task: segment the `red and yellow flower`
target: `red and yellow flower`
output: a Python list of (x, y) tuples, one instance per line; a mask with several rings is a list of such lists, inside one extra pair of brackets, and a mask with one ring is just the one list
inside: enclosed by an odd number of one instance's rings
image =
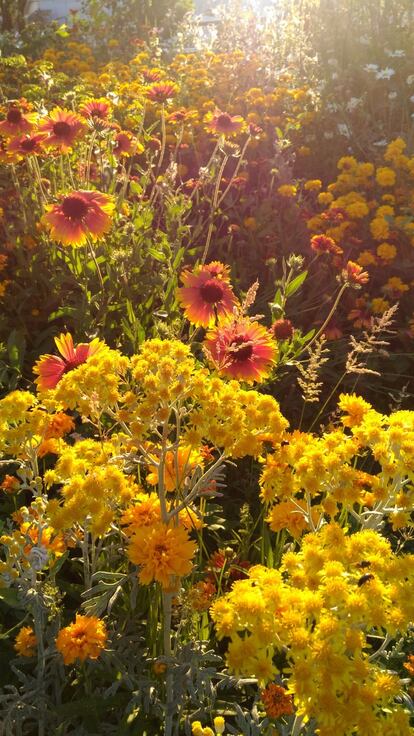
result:
[(231, 116), (229, 113), (217, 109), (213, 112), (207, 113), (205, 118), (206, 128), (207, 131), (214, 134), (225, 135), (232, 135), (241, 131), (245, 125), (244, 120), (240, 115)]
[(88, 358), (95, 354), (103, 347), (103, 343), (96, 337), (91, 343), (81, 343), (75, 346), (72, 337), (69, 333), (63, 334), (55, 338), (56, 345), (62, 357), (48, 354), (42, 355), (36, 363), (32, 371), (39, 376), (35, 381), (40, 391), (43, 391), (55, 388), (64, 374), (74, 369), (88, 360)]
[(80, 116), (66, 109), (56, 108), (50, 112), (48, 117), (39, 124), (39, 131), (48, 134), (45, 145), (55, 148), (62, 153), (66, 153), (70, 151), (74, 143), (83, 133), (85, 129), (85, 123)]
[(88, 238), (94, 241), (107, 232), (112, 224), (112, 216), (115, 204), (110, 196), (96, 191), (77, 190), (64, 197), (60, 203), (48, 206), (47, 211), (42, 220), (49, 232), (51, 238), (65, 245), (81, 246), (85, 244)]
[(238, 302), (230, 285), (229, 274), (229, 267), (219, 262), (212, 262), (207, 265), (194, 267), (193, 271), (185, 270), (181, 275), (181, 280), (184, 286), (177, 289), (177, 296), (180, 303), (184, 308), (186, 318), (193, 324), (197, 326), (209, 327), (214, 325), (217, 320), (230, 316)]
[(204, 347), (207, 355), (215, 365), (219, 373), (250, 383), (263, 381), (271, 372), (277, 352), (277, 348), (270, 332), (257, 322), (246, 319), (242, 319), (238, 321), (229, 321), (216, 327), (208, 332), (204, 343)]

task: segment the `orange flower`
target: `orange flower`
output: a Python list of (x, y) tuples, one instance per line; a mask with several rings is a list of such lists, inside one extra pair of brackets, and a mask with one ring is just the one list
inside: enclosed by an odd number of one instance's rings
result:
[(171, 81), (167, 81), (160, 83), (156, 83), (151, 86), (146, 90), (146, 94), (147, 98), (156, 103), (165, 103), (169, 99), (173, 97), (178, 93), (179, 89), (178, 85)]
[(111, 109), (110, 103), (104, 97), (99, 99), (94, 99), (90, 100), (85, 103), (80, 107), (79, 112), (82, 116), (91, 120), (94, 122), (97, 121), (107, 121), (110, 115)]
[(45, 142), (48, 146), (55, 147), (62, 153), (66, 153), (70, 151), (76, 139), (83, 133), (85, 126), (84, 122), (77, 114), (65, 109), (55, 108), (44, 121), (40, 123), (39, 128), (40, 132), (48, 133), (48, 137)]
[(215, 321), (221, 317), (230, 316), (237, 302), (229, 282), (229, 267), (219, 262), (212, 262), (208, 265), (196, 267), (193, 271), (185, 270), (181, 275), (181, 280), (184, 286), (177, 289), (177, 298), (185, 310), (185, 315), (190, 322), (197, 326), (209, 327), (214, 325)]
[(262, 380), (269, 375), (276, 356), (277, 349), (268, 330), (257, 322), (250, 322), (247, 318), (236, 322), (230, 322), (216, 327), (208, 332), (204, 344), (207, 355), (216, 366), (218, 371), (224, 375), (251, 383)]
[(341, 254), (343, 251), (335, 242), (331, 237), (324, 235), (314, 235), (311, 239), (311, 247), (316, 253), (320, 254), (324, 253)]
[(15, 640), (14, 648), (19, 655), (25, 657), (30, 657), (34, 656), (37, 643), (37, 638), (32, 627), (28, 626), (26, 627), (22, 627), (16, 637)]
[(56, 639), (56, 648), (62, 655), (65, 664), (72, 664), (77, 659), (83, 662), (87, 659), (97, 659), (101, 653), (105, 646), (107, 638), (107, 630), (104, 622), (98, 618), (93, 616), (85, 616), (76, 614), (76, 621), (65, 628), (61, 629)]
[(20, 480), (14, 476), (9, 475), (5, 475), (4, 479), (0, 485), (0, 488), (4, 490), (7, 493), (11, 494), (19, 490), (20, 486)]
[(103, 344), (97, 337), (90, 344), (82, 343), (74, 346), (72, 337), (69, 333), (63, 334), (55, 338), (56, 345), (62, 357), (48, 354), (42, 355), (33, 368), (34, 373), (39, 376), (35, 381), (40, 391), (43, 391), (55, 388), (64, 374), (84, 363), (92, 355), (102, 348)]
[(369, 279), (369, 274), (363, 270), (362, 266), (351, 261), (348, 261), (346, 267), (342, 272), (342, 274), (344, 281), (352, 285), (362, 285), (368, 283)]
[(45, 435), (45, 440), (52, 439), (57, 439), (62, 437), (66, 434), (71, 431), (75, 428), (75, 424), (73, 420), (70, 416), (63, 412), (58, 412), (51, 417), (50, 422), (47, 428)]
[(137, 142), (136, 138), (133, 137), (132, 134), (127, 131), (120, 131), (115, 138), (115, 144), (113, 150), (114, 155), (118, 158), (125, 156), (130, 156), (136, 153), (141, 153), (144, 149), (142, 145)]
[(60, 204), (50, 205), (47, 212), (41, 220), (49, 230), (51, 238), (65, 245), (81, 246), (86, 242), (88, 237), (95, 241), (110, 229), (112, 222), (112, 216), (114, 208), (114, 204), (110, 196), (96, 191), (77, 190), (72, 192), (63, 198)]
[(208, 113), (205, 118), (206, 126), (207, 131), (215, 134), (224, 135), (231, 135), (237, 133), (243, 128), (244, 122), (243, 118), (239, 115), (233, 116), (226, 112), (222, 112), (217, 108), (214, 113)]
[[(164, 485), (166, 491), (173, 491), (179, 489), (183, 484), (186, 478), (190, 477), (194, 469), (198, 466), (202, 466), (203, 460), (201, 453), (188, 446), (183, 446), (178, 448), (176, 452), (170, 451), (166, 452), (165, 456), (164, 473)], [(157, 485), (159, 480), (158, 469), (155, 465), (150, 465), (151, 472), (147, 476), (146, 480), (151, 485)]]
[(10, 137), (28, 133), (33, 129), (36, 118), (36, 114), (31, 113), (25, 114), (16, 106), (12, 105), (9, 109), (5, 120), (0, 122), (0, 134), (2, 134)]
[(278, 718), (283, 715), (290, 715), (294, 712), (293, 703), (293, 696), (287, 693), (286, 689), (274, 683), (270, 683), (261, 693), (261, 698), (264, 705), (267, 716), (271, 718)]
[(12, 140), (9, 145), (9, 151), (19, 154), (23, 156), (30, 155), (36, 155), (43, 152), (43, 143), (46, 137), (45, 133), (40, 133), (33, 135), (23, 135), (23, 136)]
[(161, 523), (148, 527), (142, 527), (137, 530), (130, 543), (128, 551), (128, 556), (130, 560), (140, 566), (139, 579), (141, 583), (147, 585), (154, 581), (159, 582), (163, 588), (168, 590), (174, 587), (175, 579), (187, 574), (192, 570), (192, 559), (196, 550), (196, 543), (189, 539), (188, 532), (181, 526), (171, 526)]

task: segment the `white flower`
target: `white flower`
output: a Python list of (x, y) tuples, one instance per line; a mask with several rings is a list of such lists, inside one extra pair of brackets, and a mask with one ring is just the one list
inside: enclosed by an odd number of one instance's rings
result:
[(362, 98), (355, 97), (351, 97), (347, 103), (346, 105), (346, 109), (348, 112), (352, 112), (354, 110), (362, 104)]
[(383, 147), (388, 145), (388, 141), (386, 139), (382, 139), (378, 141), (373, 143), (373, 145), (380, 147)]
[(349, 127), (345, 124), (343, 123), (339, 123), (337, 126), (339, 134), (348, 138), (350, 138), (351, 134)]
[(371, 72), (377, 72), (377, 71), (379, 68), (377, 64), (368, 64), (363, 67), (364, 71)]
[(334, 136), (333, 132), (327, 131), (325, 131), (324, 134), (325, 139), (330, 140), (331, 138), (332, 140)]
[(414, 82), (414, 74), (407, 76), (406, 83), (408, 85), (412, 85)]
[(391, 99), (395, 99), (397, 96), (397, 92), (395, 91), (393, 91), (388, 94), (388, 99), (393, 100)]
[(388, 80), (395, 74), (395, 70), (389, 67), (384, 68), (386, 69), (379, 70), (376, 74), (376, 78), (377, 80), (384, 79)]
[(409, 99), (410, 102), (413, 103), (414, 103), (414, 95), (412, 95)]
[(401, 49), (395, 50), (396, 51), (387, 50), (386, 48), (385, 53), (391, 58), (401, 58), (405, 56), (405, 51)]

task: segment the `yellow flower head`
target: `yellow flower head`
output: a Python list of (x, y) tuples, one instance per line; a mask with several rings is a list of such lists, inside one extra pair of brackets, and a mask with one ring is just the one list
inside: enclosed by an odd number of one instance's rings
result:
[(32, 627), (28, 626), (26, 627), (22, 627), (16, 637), (15, 641), (14, 648), (20, 656), (26, 657), (30, 657), (34, 656), (37, 644), (37, 638)]
[(107, 638), (107, 632), (105, 624), (101, 619), (93, 616), (84, 616), (77, 613), (75, 622), (66, 627), (61, 629), (56, 639), (56, 648), (62, 655), (65, 664), (71, 664), (78, 660), (82, 662), (88, 659), (98, 659), (105, 646)]

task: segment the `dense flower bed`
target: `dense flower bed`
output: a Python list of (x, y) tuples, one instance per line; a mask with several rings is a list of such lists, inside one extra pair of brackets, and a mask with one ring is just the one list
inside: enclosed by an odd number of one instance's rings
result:
[[(399, 95), (393, 96), (394, 68), (366, 62), (366, 45), (375, 53), (376, 31), (356, 7), (353, 11), (361, 36), (343, 43), (344, 57), (325, 58), (319, 35), (330, 17), (319, 7), (277, 17), (256, 18), (233, 3), (233, 14), (219, 14), (214, 39), (201, 38), (195, 21), (183, 20), (181, 33), (163, 49), (154, 30), (122, 47), (115, 39), (91, 39), (75, 13), (69, 26), (50, 31), (50, 47), (37, 53), (0, 57), (0, 149), (0, 298), (1, 302), (0, 497), (0, 650), (10, 663), (0, 695), (1, 733), (5, 736), (123, 734), (286, 736), (408, 736), (413, 733), (413, 536), (414, 424), (412, 374), (414, 248), (412, 120), (405, 114), (410, 83), (407, 61), (409, 8), (395, 14), (395, 43), (382, 53), (398, 61)], [(376, 79), (372, 102), (361, 90), (361, 76)], [(362, 112), (371, 119), (372, 138), (362, 122)], [(348, 48), (355, 49), (355, 60), (347, 68)], [(338, 17), (350, 9), (338, 2)], [(388, 100), (384, 111), (374, 94)]]

